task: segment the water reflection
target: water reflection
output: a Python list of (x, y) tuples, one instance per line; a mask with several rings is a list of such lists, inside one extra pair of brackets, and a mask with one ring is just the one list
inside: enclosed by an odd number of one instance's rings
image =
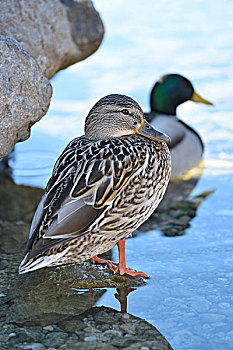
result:
[[(40, 149), (36, 149), (32, 150), (25, 150), (17, 153), (15, 158), (10, 157), (8, 164), (12, 169), (12, 173), (15, 179), (16, 178), (40, 177), (39, 178), (46, 176), (48, 179), (51, 172), (51, 165), (53, 164), (54, 158), (56, 154), (52, 151)], [(16, 160), (16, 156), (17, 158), (17, 163)]]
[[(143, 346), (149, 349), (167, 350), (172, 349), (170, 345), (160, 332), (148, 322), (126, 312), (127, 297), (135, 288), (127, 287), (117, 288), (115, 296), (121, 305), (121, 312), (111, 308), (103, 306), (99, 307), (92, 307), (105, 292), (105, 289), (84, 290), (71, 288), (66, 284), (65, 289), (58, 285), (58, 286), (45, 296), (40, 289), (30, 288), (28, 294), (18, 289), (19, 294), (15, 299), (5, 303), (9, 308), (4, 324), (0, 332), (0, 344), (5, 348), (18, 348), (32, 349), (36, 348), (34, 343), (38, 343), (44, 346), (45, 348), (50, 347), (62, 349), (102, 349), (111, 350), (127, 348), (131, 349), (141, 349)], [(44, 298), (44, 305), (40, 302)]]
[[(143, 280), (139, 279), (135, 280), (130, 278), (115, 276), (107, 268), (103, 269), (98, 266), (93, 266), (88, 262), (73, 264), (60, 267), (42, 269), (17, 278), (12, 281), (8, 281), (10, 288), (8, 295), (11, 301), (11, 306), (7, 317), (7, 321), (19, 324), (45, 325), (58, 320), (62, 319), (68, 315), (73, 315), (84, 311), (92, 306), (103, 295), (106, 290), (105, 288), (119, 285), (119, 288), (129, 288), (129, 285), (136, 286), (144, 284)], [(124, 303), (123, 296), (128, 294), (123, 293), (120, 297), (122, 301), (122, 306)]]
[[(129, 314), (122, 314), (114, 309), (101, 306), (103, 307), (95, 307), (90, 309), (82, 315), (75, 316), (57, 324), (63, 329), (69, 329), (69, 322), (75, 330), (78, 324), (79, 329), (80, 349), (86, 349), (89, 344), (88, 349), (104, 349), (113, 350), (121, 348), (134, 349), (140, 349), (143, 347), (150, 349), (167, 350), (172, 349), (170, 345), (157, 329), (144, 320)], [(95, 348), (90, 346), (93, 341), (95, 344)]]
[(121, 288), (117, 288), (116, 291), (117, 293), (114, 294), (115, 298), (119, 301), (121, 309), (121, 312), (122, 314), (127, 313), (127, 298), (130, 293), (135, 290), (136, 290), (136, 288), (128, 287), (119, 287)]

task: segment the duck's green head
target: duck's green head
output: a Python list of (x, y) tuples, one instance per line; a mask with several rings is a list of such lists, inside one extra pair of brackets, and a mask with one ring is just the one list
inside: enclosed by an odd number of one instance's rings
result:
[(151, 110), (152, 111), (159, 113), (171, 115), (176, 115), (176, 108), (181, 104), (189, 100), (206, 104), (213, 105), (212, 103), (198, 95), (195, 91), (190, 81), (186, 78), (181, 75), (177, 74), (169, 74), (161, 77), (155, 84), (151, 92), (150, 98)]

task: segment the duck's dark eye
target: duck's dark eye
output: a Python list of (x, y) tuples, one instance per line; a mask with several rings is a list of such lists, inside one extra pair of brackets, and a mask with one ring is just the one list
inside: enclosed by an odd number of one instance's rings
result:
[(124, 115), (129, 115), (129, 111), (127, 109), (123, 109), (122, 112)]
[(136, 125), (138, 124), (136, 120), (133, 124)]

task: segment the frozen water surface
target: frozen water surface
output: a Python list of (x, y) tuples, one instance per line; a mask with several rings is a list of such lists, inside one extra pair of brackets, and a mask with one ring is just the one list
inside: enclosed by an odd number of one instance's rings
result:
[[(48, 115), (32, 128), (32, 135), (29, 140), (16, 146), (15, 159), (13, 163), (15, 182), (44, 187), (56, 158), (70, 139), (82, 134), (85, 116), (93, 104), (102, 96), (111, 93), (123, 93), (134, 97), (141, 105), (145, 111), (149, 111), (149, 92), (156, 79), (166, 73), (181, 73), (192, 81), (198, 93), (215, 103), (215, 107), (187, 102), (177, 110), (181, 118), (198, 130), (205, 143), (204, 171), (189, 197), (192, 198), (207, 191), (214, 191), (203, 200), (196, 212), (196, 216), (191, 220), (181, 236), (168, 237), (148, 223), (146, 233), (140, 230), (134, 238), (127, 241), (127, 258), (129, 266), (146, 272), (150, 277), (145, 286), (139, 287), (128, 296), (128, 312), (148, 321), (159, 330), (175, 350), (216, 350), (233, 348), (233, 253), (233, 204), (232, 200), (233, 188), (233, 99), (233, 2), (225, 0), (188, 2), (183, 0), (169, 1), (146, 1), (134, 0), (111, 2), (107, 0), (95, 1), (95, 5), (100, 12), (105, 24), (106, 32), (105, 38), (99, 50), (90, 58), (59, 73), (52, 79), (53, 97)], [(99, 299), (96, 304), (119, 309), (118, 301), (114, 297), (115, 289), (109, 288)], [(113, 249), (113, 260), (117, 258), (117, 250)]]

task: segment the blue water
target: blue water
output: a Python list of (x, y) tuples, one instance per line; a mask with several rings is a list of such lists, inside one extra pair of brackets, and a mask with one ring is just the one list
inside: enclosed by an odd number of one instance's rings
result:
[[(53, 92), (51, 107), (46, 117), (32, 128), (32, 134), (30, 140), (17, 145), (14, 165), (16, 182), (44, 187), (57, 157), (70, 139), (83, 133), (83, 125), (85, 117), (94, 102), (104, 95), (111, 93), (123, 93), (131, 96), (139, 102), (145, 111), (149, 111), (149, 92), (156, 79), (166, 73), (181, 73), (192, 81), (197, 92), (214, 103), (214, 107), (187, 102), (177, 110), (180, 118), (198, 130), (205, 143), (204, 172), (191, 196), (210, 190), (215, 192), (204, 200), (189, 227), (181, 237), (166, 237), (158, 231), (143, 233), (127, 241), (127, 257), (129, 266), (143, 271), (151, 276), (144, 287), (140, 287), (129, 295), (128, 306), (129, 312), (150, 322), (165, 336), (175, 350), (215, 350), (233, 348), (233, 234), (232, 230), (233, 218), (232, 196), (233, 192), (233, 104), (232, 100), (233, 88), (233, 1), (227, 0), (207, 1), (146, 1), (134, 0), (111, 2), (107, 0), (100, 0), (94, 2), (103, 19), (106, 31), (104, 40), (99, 50), (86, 60), (58, 73), (52, 80)], [(118, 303), (114, 296), (115, 290), (109, 289), (97, 303), (119, 309)], [(117, 250), (113, 254), (117, 260)]]

